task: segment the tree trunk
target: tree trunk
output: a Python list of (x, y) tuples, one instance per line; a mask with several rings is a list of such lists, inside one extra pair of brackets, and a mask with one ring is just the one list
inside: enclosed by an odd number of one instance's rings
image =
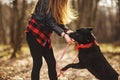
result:
[(26, 5), (26, 0), (23, 0), (22, 5), (21, 17), (20, 18), (18, 21), (17, 26), (17, 30), (15, 31), (19, 31), (18, 32), (16, 36), (17, 42), (18, 50), (21, 50), (23, 38), (25, 37), (23, 37), (24, 33), (24, 24), (25, 26), (24, 20), (26, 7), (27, 3)]
[(12, 26), (11, 33), (11, 43), (13, 50), (13, 52), (11, 58), (15, 58), (16, 57), (17, 49), (16, 40), (17, 42), (16, 38), (16, 34), (19, 34), (17, 32), (19, 31), (16, 31), (17, 24), (18, 16), (19, 18), (18, 11), (17, 4), (18, 6), (17, 2), (18, 4), (18, 0), (13, 0), (13, 11), (14, 14), (15, 15), (11, 14), (13, 18), (14, 24), (12, 21), (12, 24), (11, 28)]
[[(25, 14), (26, 4), (26, 0), (23, 0), (22, 2), (22, 6), (21, 13), (18, 8), (18, 3), (17, 5), (18, 1), (19, 0), (15, 0), (13, 1), (14, 9), (15, 13), (14, 11), (15, 15), (14, 14), (15, 19), (14, 17), (15, 21), (14, 19), (15, 22), (14, 29), (11, 30), (14, 30), (14, 34), (12, 35), (14, 35), (12, 41), (13, 39), (12, 43), (13, 41), (12, 47), (13, 45), (13, 52), (11, 58), (12, 58), (16, 57), (16, 53), (21, 51), (22, 44), (24, 32), (24, 20)], [(19, 13), (20, 13), (20, 14), (19, 15)]]
[(3, 23), (3, 19), (2, 15), (3, 17), (2, 12), (2, 5), (0, 1), (0, 34), (1, 38), (0, 41), (2, 44), (6, 44), (7, 43), (5, 35), (6, 34)]
[(117, 31), (115, 38), (116, 40), (120, 40), (120, 37), (118, 37), (120, 32), (120, 0), (118, 0), (118, 9), (117, 12), (118, 10), (117, 15), (116, 19), (117, 17), (116, 26), (116, 33)]
[(81, 27), (90, 27), (90, 26), (94, 27), (94, 26), (95, 22), (94, 24), (96, 18), (97, 6), (97, 5), (99, 1), (100, 0), (88, 0), (90, 1), (86, 0), (78, 0), (78, 9), (79, 17), (79, 21), (78, 26)]

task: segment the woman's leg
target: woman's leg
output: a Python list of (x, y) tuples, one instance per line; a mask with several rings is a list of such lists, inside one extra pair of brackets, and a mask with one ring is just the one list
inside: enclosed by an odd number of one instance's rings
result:
[(33, 66), (31, 76), (31, 80), (39, 80), (40, 76), (39, 78), (40, 74), (40, 70), (42, 65), (42, 57), (38, 57), (40, 58), (38, 59), (33, 58)]
[(50, 50), (46, 50), (46, 53), (43, 55), (47, 63), (48, 67), (48, 72), (50, 80), (57, 80), (57, 76), (56, 67), (56, 63), (55, 58), (53, 52), (53, 50), (51, 48)]
[(31, 33), (27, 33), (27, 40), (30, 50), (31, 55), (33, 60), (33, 66), (31, 74), (31, 80), (39, 80), (39, 75), (42, 64), (42, 54), (43, 52), (42, 51), (43, 47), (42, 47), (37, 43), (35, 39), (32, 35)]

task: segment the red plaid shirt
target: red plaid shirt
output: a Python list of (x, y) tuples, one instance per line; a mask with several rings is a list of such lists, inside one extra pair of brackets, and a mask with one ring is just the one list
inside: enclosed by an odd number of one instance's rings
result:
[(51, 42), (50, 37), (52, 32), (48, 32), (42, 29), (44, 26), (40, 26), (36, 21), (35, 19), (31, 18), (31, 20), (30, 20), (26, 30), (24, 31), (27, 32), (32, 32), (32, 33), (36, 40), (41, 46), (46, 47), (50, 49), (52, 46), (51, 47)]

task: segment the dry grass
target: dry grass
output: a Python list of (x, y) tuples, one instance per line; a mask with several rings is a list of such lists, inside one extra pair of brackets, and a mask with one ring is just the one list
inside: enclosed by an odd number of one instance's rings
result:
[[(6, 57), (0, 58), (0, 80), (30, 80), (30, 76), (32, 65), (32, 60), (30, 55), (28, 54), (30, 53), (28, 47), (26, 46), (25, 45), (22, 49), (23, 54), (17, 58), (15, 59), (11, 59), (13, 60), (8, 59), (8, 57)], [(116, 47), (110, 44), (100, 44), (101, 49), (104, 55), (108, 61), (116, 71), (120, 74), (120, 46)], [(68, 69), (64, 74), (59, 77), (59, 80), (96, 80), (94, 76), (85, 69), (75, 70), (77, 69)], [(73, 49), (75, 49), (74, 46), (70, 46), (67, 51), (63, 58), (58, 62), (57, 63), (57, 64), (60, 68), (66, 65), (67, 64), (72, 62), (72, 61), (75, 57), (77, 52)], [(62, 54), (65, 47), (65, 45), (57, 46), (54, 45), (54, 51), (56, 60), (58, 60), (61, 55)], [(45, 60), (44, 63), (42, 67), (40, 77), (41, 75), (41, 80), (49, 80), (48, 77), (47, 72), (47, 68)], [(4, 47), (4, 46), (0, 46), (1, 49), (6, 47)], [(59, 73), (58, 67), (57, 69), (58, 73)]]

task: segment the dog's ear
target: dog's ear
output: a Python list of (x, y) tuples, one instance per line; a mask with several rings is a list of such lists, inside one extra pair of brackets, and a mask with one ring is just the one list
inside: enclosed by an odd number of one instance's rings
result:
[(94, 29), (92, 27), (88, 27), (87, 30), (92, 31)]

